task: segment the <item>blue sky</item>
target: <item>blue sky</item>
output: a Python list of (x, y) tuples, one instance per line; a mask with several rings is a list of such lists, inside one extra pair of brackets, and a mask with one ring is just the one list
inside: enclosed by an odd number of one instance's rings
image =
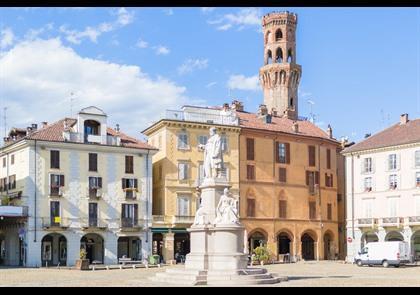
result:
[[(32, 122), (54, 121), (89, 105), (96, 105), (108, 113), (110, 125), (120, 124), (122, 129), (137, 137), (144, 128), (161, 117), (164, 109), (176, 109), (185, 104), (220, 105), (235, 98), (244, 101), (246, 111), (255, 111), (263, 99), (257, 75), (263, 61), (263, 37), (261, 31), (261, 16), (274, 10), (288, 10), (298, 14), (297, 46), (297, 61), (302, 67), (302, 77), (299, 92), (299, 110), (301, 116), (309, 116), (311, 99), (316, 122), (323, 130), (331, 123), (336, 139), (346, 135), (350, 140), (360, 141), (366, 133), (374, 133), (398, 121), (401, 113), (409, 113), (410, 118), (420, 118), (420, 8), (273, 8), (0, 8), (0, 109), (7, 107), (7, 127), (24, 127)], [(4, 123), (1, 119), (0, 128), (3, 137)], [(74, 98), (71, 108), (70, 92)]]

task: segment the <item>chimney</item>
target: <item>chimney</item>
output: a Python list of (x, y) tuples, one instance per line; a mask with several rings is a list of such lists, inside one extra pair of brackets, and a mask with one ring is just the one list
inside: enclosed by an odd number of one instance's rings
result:
[(366, 133), (364, 137), (365, 139), (371, 136), (371, 133)]
[(292, 127), (293, 132), (295, 133), (299, 133), (299, 127), (297, 121), (294, 121)]
[(46, 128), (48, 126), (48, 122), (44, 121), (42, 122), (41, 123), (41, 128)]
[(264, 104), (260, 104), (258, 110), (257, 115), (258, 113), (258, 117), (266, 116), (268, 114), (268, 110), (266, 105)]
[(229, 111), (229, 104), (228, 103), (224, 103), (223, 106), (223, 111)]
[(328, 124), (327, 133), (329, 138), (332, 139), (333, 137), (332, 132), (332, 128), (330, 124)]
[(271, 113), (271, 115), (276, 117), (277, 115), (277, 110), (274, 108), (272, 108)]
[(120, 129), (120, 125), (118, 124), (116, 124), (116, 126), (115, 131), (119, 133)]
[(36, 131), (37, 129), (37, 124), (31, 124), (32, 131)]
[(231, 104), (232, 111), (233, 110), (240, 111), (244, 111), (244, 108), (242, 102), (238, 101), (239, 100), (234, 100)]
[(32, 127), (27, 127), (26, 130), (27, 128), (26, 132), (26, 136), (30, 136), (28, 135), (32, 134)]
[(408, 115), (409, 114), (405, 113), (401, 115), (400, 118), (400, 124), (402, 125), (406, 124), (409, 120), (408, 119)]

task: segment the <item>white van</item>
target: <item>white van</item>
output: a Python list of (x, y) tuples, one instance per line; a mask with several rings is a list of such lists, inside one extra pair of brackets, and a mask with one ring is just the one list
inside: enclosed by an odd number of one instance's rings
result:
[(410, 262), (410, 256), (408, 244), (407, 242), (395, 241), (389, 241), (385, 242), (376, 242), (368, 243), (358, 254), (354, 259), (356, 264), (359, 266), (366, 265), (381, 265), (385, 267), (392, 265), (397, 267), (406, 263)]

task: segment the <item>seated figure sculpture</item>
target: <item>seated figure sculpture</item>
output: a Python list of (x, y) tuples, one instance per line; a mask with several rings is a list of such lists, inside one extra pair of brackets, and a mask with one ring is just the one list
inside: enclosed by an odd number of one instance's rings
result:
[(239, 224), (238, 208), (237, 203), (237, 202), (231, 195), (228, 188), (224, 188), (224, 193), (220, 198), (216, 211), (216, 218), (214, 222), (214, 224)]

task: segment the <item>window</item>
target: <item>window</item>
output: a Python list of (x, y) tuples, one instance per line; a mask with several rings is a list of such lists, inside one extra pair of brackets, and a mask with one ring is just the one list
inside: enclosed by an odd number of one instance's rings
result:
[(416, 198), (416, 216), (420, 216), (420, 195), (417, 195)]
[(15, 155), (11, 155), (11, 165), (14, 165), (15, 161)]
[(7, 189), (7, 178), (5, 177), (6, 178), (1, 178), (0, 181), (0, 192), (7, 191), (8, 187)]
[(100, 190), (102, 187), (102, 178), (100, 177), (89, 177), (89, 197), (98, 197), (100, 196), (100, 192), (97, 190)]
[(189, 147), (188, 139), (188, 135), (185, 133), (182, 133), (178, 134), (178, 140), (177, 145), (178, 149), (188, 149)]
[(279, 170), (279, 181), (282, 182), (287, 182), (286, 168), (284, 168), (280, 167)]
[(138, 204), (122, 204), (121, 219), (121, 226), (124, 227), (133, 227), (138, 225)]
[(9, 181), (8, 186), (9, 184), (9, 190), (15, 189), (16, 187), (16, 175), (12, 175), (10, 176), (9, 177)]
[(316, 219), (316, 202), (312, 201), (310, 201), (309, 204), (309, 219)]
[(316, 190), (315, 189), (318, 184), (319, 186), (319, 172), (317, 171), (306, 171), (306, 184), (309, 188), (310, 195), (311, 194), (315, 194), (316, 192)]
[(288, 143), (284, 143), (276, 142), (276, 162), (278, 163), (289, 164), (290, 162), (290, 144)]
[(366, 218), (372, 218), (373, 200), (374, 199), (363, 199), (362, 202), (363, 217)]
[(309, 166), (316, 166), (315, 162), (316, 158), (315, 151), (315, 146), (308, 146), (308, 152), (309, 162)]
[(136, 195), (136, 193), (138, 190), (138, 180), (135, 178), (122, 178), (122, 189), (125, 191), (126, 197), (127, 198), (135, 199)]
[(331, 169), (331, 151), (332, 150), (328, 149), (326, 151), (326, 161), (327, 169)]
[(246, 148), (247, 156), (247, 160), (254, 160), (254, 139), (252, 138), (247, 138), (246, 141)]
[(331, 174), (325, 173), (325, 186), (328, 187), (333, 187), (333, 174)]
[(255, 217), (255, 199), (248, 198), (247, 201), (247, 216), (250, 217)]
[(50, 204), (50, 220), (51, 226), (59, 226), (61, 221), (60, 214), (60, 203), (57, 201), (51, 201)]
[(391, 174), (389, 177), (389, 188), (392, 189), (396, 189), (398, 185), (397, 182), (397, 175), (395, 174)]
[(285, 200), (279, 200), (279, 218), (287, 218), (287, 201)]
[(397, 155), (395, 154), (390, 154), (388, 157), (388, 169), (391, 170), (396, 170), (397, 168)]
[(420, 167), (420, 150), (419, 150), (415, 152), (415, 167)]
[(51, 150), (50, 153), (50, 168), (53, 169), (60, 169), (60, 152), (56, 150)]
[(50, 195), (53, 196), (60, 196), (62, 193), (60, 189), (62, 187), (64, 187), (64, 175), (52, 174), (50, 174)]
[(420, 188), (420, 172), (416, 172), (416, 187), (419, 188)]
[(255, 180), (255, 169), (254, 165), (247, 165), (247, 179), (250, 180)]
[(6, 157), (3, 157), (3, 167), (6, 167)]
[(201, 184), (204, 179), (204, 164), (202, 163), (200, 163), (198, 169), (198, 177), (199, 185)]
[(332, 220), (332, 205), (333, 204), (329, 203), (327, 205), (327, 218), (328, 220)]
[(208, 138), (208, 137), (204, 135), (200, 135), (199, 137), (198, 135), (198, 143), (204, 145), (206, 145)]
[(131, 174), (134, 173), (134, 157), (132, 156), (125, 156), (125, 173)]
[(372, 177), (367, 177), (365, 178), (364, 179), (364, 190), (365, 192), (369, 192), (372, 191)]
[(89, 222), (89, 227), (97, 227), (98, 225), (98, 204), (96, 203), (89, 203), (89, 217), (88, 224)]
[(280, 41), (278, 40), (282, 39), (282, 31), (279, 29), (278, 29), (275, 34), (276, 41)]
[(398, 202), (399, 198), (397, 197), (392, 197), (388, 198), (388, 217), (397, 217), (398, 215)]
[(227, 152), (228, 150), (228, 139), (226, 135), (222, 135), (221, 138), (221, 147), (223, 152)]
[(188, 196), (178, 196), (177, 201), (177, 216), (190, 216), (190, 197)]
[(178, 179), (181, 180), (185, 180), (189, 179), (189, 164), (187, 163), (178, 163)]
[(372, 172), (373, 171), (372, 158), (368, 157), (370, 158), (365, 158), (363, 164), (364, 162), (363, 168), (363, 172), (368, 173)]
[(89, 171), (97, 171), (97, 154), (95, 153), (89, 153)]

